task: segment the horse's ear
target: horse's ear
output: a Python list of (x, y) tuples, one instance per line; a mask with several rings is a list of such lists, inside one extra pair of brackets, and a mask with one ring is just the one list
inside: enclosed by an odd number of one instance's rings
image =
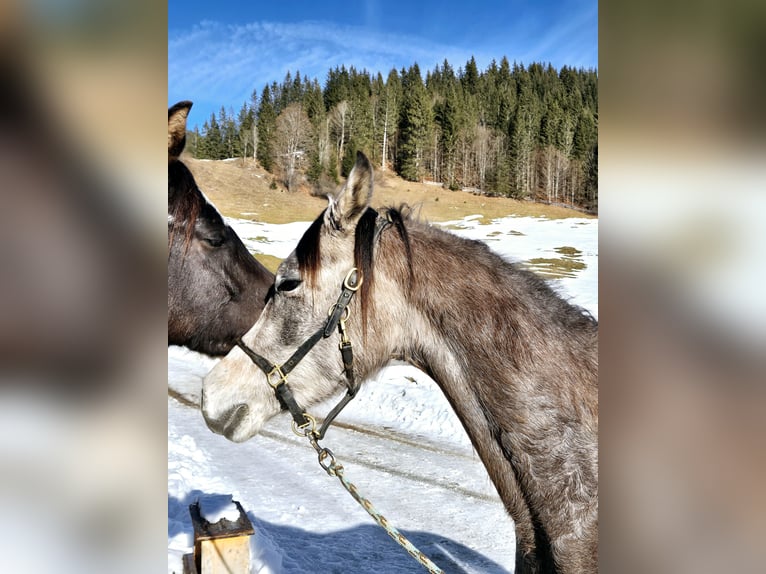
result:
[(192, 106), (192, 102), (188, 101), (183, 101), (174, 105), (168, 109), (168, 154), (169, 162), (179, 157), (184, 148), (186, 139), (186, 124), (189, 111)]
[(370, 203), (373, 191), (373, 169), (367, 157), (362, 152), (358, 152), (355, 164), (351, 171), (345, 184), (336, 196), (329, 197), (330, 204), (325, 215), (328, 224), (333, 228), (342, 230), (353, 228)]

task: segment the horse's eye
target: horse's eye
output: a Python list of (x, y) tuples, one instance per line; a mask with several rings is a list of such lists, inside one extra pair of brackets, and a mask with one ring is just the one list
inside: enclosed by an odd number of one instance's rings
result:
[(215, 236), (207, 237), (204, 239), (210, 246), (215, 247), (219, 247), (224, 243), (225, 239), (223, 236), (219, 235), (220, 236)]
[(288, 292), (293, 291), (301, 285), (302, 281), (299, 279), (293, 279), (287, 278), (280, 281), (276, 288), (277, 292)]

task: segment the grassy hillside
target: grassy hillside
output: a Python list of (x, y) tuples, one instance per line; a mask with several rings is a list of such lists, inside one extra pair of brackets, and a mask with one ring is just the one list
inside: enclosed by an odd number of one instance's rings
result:
[[(325, 198), (312, 196), (308, 186), (290, 194), (280, 183), (273, 188), (274, 176), (261, 168), (251, 159), (244, 161), (240, 159), (216, 161), (196, 159), (185, 157), (184, 161), (192, 172), (200, 188), (224, 215), (244, 219), (253, 219), (273, 223), (282, 223), (313, 220), (327, 204)], [(452, 192), (437, 185), (408, 182), (391, 173), (376, 170), (376, 176), (373, 206), (399, 205), (405, 203), (413, 207), (420, 207), (420, 217), (429, 221), (446, 221), (463, 218), (468, 215), (481, 214), (488, 221), (494, 218), (510, 215), (529, 216), (542, 216), (552, 219), (572, 217), (590, 217), (580, 212), (556, 206), (550, 206), (502, 198), (488, 198), (461, 191)]]

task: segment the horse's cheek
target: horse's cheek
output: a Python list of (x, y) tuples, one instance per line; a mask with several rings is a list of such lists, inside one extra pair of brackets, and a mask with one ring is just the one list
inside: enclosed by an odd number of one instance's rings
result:
[(278, 339), (279, 344), (284, 347), (290, 347), (297, 339), (297, 324), (288, 317), (285, 317), (280, 323)]
[(290, 302), (286, 303), (272, 316), (273, 324), (276, 328), (275, 338), (274, 342), (283, 347), (292, 348), (297, 346), (307, 338), (306, 335), (307, 325), (312, 325), (314, 321), (310, 310), (301, 305)]

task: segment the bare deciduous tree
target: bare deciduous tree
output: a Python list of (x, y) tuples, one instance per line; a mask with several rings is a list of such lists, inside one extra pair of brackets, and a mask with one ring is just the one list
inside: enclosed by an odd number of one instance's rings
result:
[(253, 123), (252, 128), (252, 139), (253, 159), (257, 158), (258, 145), (259, 141), (258, 127), (256, 123)]
[(473, 139), (473, 146), (478, 174), (478, 188), (483, 191), (485, 190), (486, 175), (491, 156), (491, 132), (485, 125), (479, 125)]
[(320, 165), (325, 170), (329, 165), (330, 149), (329, 151), (330, 143), (330, 118), (327, 118), (318, 126), (317, 141), (318, 160)]
[(239, 137), (240, 149), (242, 156), (242, 163), (248, 156), (248, 151), (251, 145), (253, 127), (248, 127), (246, 128), (240, 128), (239, 133)]
[(296, 103), (288, 105), (277, 118), (276, 149), (276, 162), (280, 167), (283, 176), (283, 180), (289, 191), (293, 191), (297, 181), (296, 176), (306, 160), (308, 147), (311, 143), (311, 132), (312, 128), (309, 119), (301, 104)]
[(340, 167), (345, 151), (346, 139), (351, 130), (352, 114), (352, 110), (347, 100), (343, 100), (336, 105), (330, 112), (330, 126), (332, 133), (335, 137), (337, 157), (337, 168), (339, 174), (340, 172)]

